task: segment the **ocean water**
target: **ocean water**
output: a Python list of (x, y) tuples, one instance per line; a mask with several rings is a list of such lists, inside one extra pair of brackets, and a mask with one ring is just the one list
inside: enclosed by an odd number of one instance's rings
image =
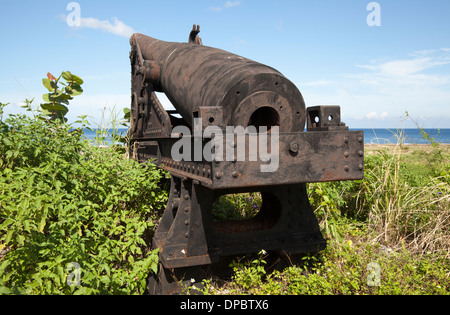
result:
[[(430, 140), (424, 139), (419, 129), (403, 129), (399, 130), (395, 129), (349, 129), (352, 130), (363, 130), (365, 142), (367, 144), (397, 144), (399, 139), (405, 144), (430, 144)], [(423, 129), (427, 134), (437, 142), (444, 144), (450, 144), (450, 129)], [(96, 136), (96, 130), (91, 131), (86, 129), (85, 132), (85, 136), (89, 139), (93, 140)], [(119, 129), (119, 133), (126, 135), (128, 129)]]
[[(359, 129), (364, 131), (365, 144), (397, 144), (400, 139), (403, 144), (431, 144), (430, 140), (423, 137), (420, 130), (416, 128), (417, 129), (403, 129), (399, 130), (395, 129)], [(446, 144), (450, 144), (450, 129), (423, 129), (428, 134), (430, 138), (439, 143)]]

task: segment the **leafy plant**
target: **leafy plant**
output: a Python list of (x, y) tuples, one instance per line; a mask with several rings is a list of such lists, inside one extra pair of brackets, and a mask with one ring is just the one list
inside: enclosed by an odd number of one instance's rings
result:
[[(59, 124), (58, 120), (41, 120), (38, 116), (10, 115), (0, 123), (0, 294), (142, 294), (145, 290), (148, 273), (156, 270), (158, 263), (158, 252), (150, 247), (151, 232), (160, 215), (159, 210), (165, 206), (167, 195), (159, 183), (167, 175), (151, 164), (143, 166), (126, 158), (114, 148), (101, 148), (91, 145), (82, 132), (84, 125), (77, 130), (68, 124)], [(76, 264), (80, 266), (78, 283), (72, 284), (74, 270), (67, 268)]]
[[(73, 100), (74, 97), (82, 94), (83, 90), (81, 86), (84, 80), (68, 71), (65, 71), (57, 78), (50, 73), (47, 74), (47, 78), (42, 79), (43, 84), (48, 90), (50, 92), (43, 95), (43, 99), (45, 103), (41, 104), (42, 112), (44, 116), (50, 117), (50, 120), (54, 120), (58, 119), (67, 123), (65, 116), (68, 111), (69, 100)], [(60, 88), (59, 84), (60, 84), (64, 87)], [(61, 79), (65, 79), (64, 83)]]
[(214, 202), (212, 212), (214, 222), (215, 221), (221, 222), (226, 221), (238, 221), (250, 219), (257, 215), (261, 208), (262, 204), (262, 198), (260, 193), (243, 193), (241, 194), (236, 194), (224, 195), (220, 197)]
[(267, 251), (262, 250), (258, 253), (258, 257), (245, 263), (235, 260), (231, 263), (230, 267), (232, 267), (234, 272), (234, 281), (240, 286), (246, 290), (253, 288), (258, 288), (262, 284), (263, 276), (267, 274), (264, 266), (266, 265), (265, 256), (267, 256)]

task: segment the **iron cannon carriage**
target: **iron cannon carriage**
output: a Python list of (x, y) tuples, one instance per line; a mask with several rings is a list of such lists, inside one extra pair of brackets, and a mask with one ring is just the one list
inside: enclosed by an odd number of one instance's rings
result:
[[(306, 183), (363, 179), (364, 175), (364, 144), (362, 131), (351, 131), (341, 121), (340, 106), (317, 106), (306, 108), (302, 95), (296, 86), (278, 71), (270, 67), (219, 49), (204, 46), (198, 34), (200, 30), (195, 24), (187, 43), (164, 42), (141, 34), (134, 34), (131, 38), (132, 92), (130, 136), (132, 157), (142, 163), (150, 161), (171, 174), (171, 186), (167, 206), (153, 238), (153, 246), (160, 249), (160, 272), (148, 282), (150, 293), (168, 294), (180, 292), (179, 279), (189, 280), (199, 267), (213, 264), (226, 256), (256, 253), (263, 249), (287, 254), (319, 252), (325, 248), (326, 244), (308, 199)], [(255, 217), (245, 221), (214, 222), (211, 211), (213, 203), (222, 195), (259, 192), (262, 198), (261, 210)], [(156, 92), (164, 92), (176, 110), (166, 110), (159, 101)]]

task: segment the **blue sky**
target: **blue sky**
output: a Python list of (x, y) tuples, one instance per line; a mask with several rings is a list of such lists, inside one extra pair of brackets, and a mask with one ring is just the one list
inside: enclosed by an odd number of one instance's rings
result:
[[(41, 82), (48, 72), (57, 75), (68, 70), (84, 79), (84, 94), (70, 104), (68, 117), (71, 122), (84, 113), (94, 121), (100, 122), (103, 108), (119, 110), (130, 105), (130, 91), (129, 36), (135, 31), (166, 41), (185, 42), (193, 24), (201, 24), (201, 36), (205, 45), (220, 48), (274, 67), (296, 84), (304, 96), (307, 106), (322, 105), (341, 105), (343, 121), (353, 128), (381, 128), (410, 127), (411, 123), (405, 120), (405, 110), (426, 128), (450, 128), (450, 0), (391, 0), (379, 1), (381, 26), (369, 26), (367, 22), (369, 0), (320, 0), (310, 1), (288, 0), (270, 1), (264, 0), (124, 1), (78, 0), (81, 10), (81, 27), (70, 27), (67, 22), (67, 5), (72, 1), (60, 0), (33, 1), (29, 0), (0, 1), (0, 30), (2, 47), (0, 51), (0, 102), (11, 102), (8, 111), (15, 113), (22, 111), (19, 104), (26, 98), (35, 98), (35, 106), (43, 102), (41, 97), (46, 91)], [(163, 103), (170, 106), (163, 97)]]

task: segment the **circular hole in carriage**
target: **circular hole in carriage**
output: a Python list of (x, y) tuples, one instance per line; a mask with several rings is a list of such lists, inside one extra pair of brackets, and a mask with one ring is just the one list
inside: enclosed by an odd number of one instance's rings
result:
[(252, 193), (229, 194), (223, 195), (216, 199), (213, 205), (211, 214), (214, 228), (220, 232), (228, 234), (238, 234), (266, 230), (272, 228), (278, 221), (281, 215), (281, 205), (279, 201), (273, 194), (265, 192), (250, 192)]

